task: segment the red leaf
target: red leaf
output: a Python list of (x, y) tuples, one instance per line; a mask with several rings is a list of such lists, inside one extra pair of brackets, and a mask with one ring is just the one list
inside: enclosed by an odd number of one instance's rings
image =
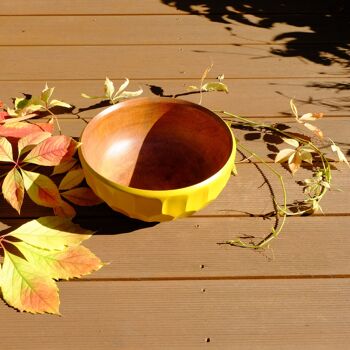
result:
[(43, 141), (33, 148), (29, 154), (25, 157), (24, 162), (47, 166), (54, 166), (58, 165), (62, 161), (72, 156), (72, 152), (74, 152), (75, 146), (72, 147), (72, 140), (70, 137), (63, 135), (53, 136)]
[(3, 195), (7, 202), (20, 214), (21, 207), (23, 202), (24, 194), (24, 186), (23, 179), (19, 171), (14, 167), (6, 176), (2, 185), (2, 189)]
[(100, 198), (95, 195), (95, 194), (90, 188), (86, 187), (79, 187), (81, 188), (76, 188), (62, 193), (61, 195), (68, 200), (73, 203), (80, 206), (92, 206), (97, 205), (103, 202)]
[(42, 206), (54, 208), (61, 205), (61, 198), (57, 187), (51, 179), (44, 175), (37, 173), (28, 171), (21, 169), (22, 174), (24, 181), (24, 186), (27, 193), (33, 202), (37, 204)]
[(22, 138), (18, 141), (18, 151), (19, 155), (29, 150), (28, 148), (31, 146), (34, 146), (38, 144), (51, 136), (51, 133), (47, 132), (39, 131), (41, 132), (36, 132), (28, 135)]
[(8, 113), (4, 111), (0, 111), (0, 122), (4, 121), (5, 120), (9, 117)]
[(52, 121), (45, 123), (34, 123), (22, 122), (12, 123), (1, 125), (0, 126), (0, 136), (7, 137), (17, 138), (21, 138), (33, 133), (44, 131), (50, 132), (52, 134), (54, 130), (54, 127)]

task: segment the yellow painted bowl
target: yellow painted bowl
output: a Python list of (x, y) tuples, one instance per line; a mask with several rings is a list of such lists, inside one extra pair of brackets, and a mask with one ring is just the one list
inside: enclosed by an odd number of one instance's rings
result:
[(215, 114), (202, 106), (179, 99), (155, 98), (139, 98), (120, 103), (104, 110), (91, 120), (82, 133), (79, 155), (85, 174), (87, 182), (94, 192), (113, 209), (130, 217), (148, 221), (166, 221), (190, 215), (201, 209), (217, 197), (227, 183), (234, 164), (236, 149), (235, 141), (231, 130), (225, 122)]

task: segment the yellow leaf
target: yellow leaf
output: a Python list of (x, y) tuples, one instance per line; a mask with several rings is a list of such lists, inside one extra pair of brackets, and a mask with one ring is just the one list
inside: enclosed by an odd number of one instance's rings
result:
[(11, 143), (4, 137), (0, 137), (0, 162), (13, 162), (13, 155)]
[(299, 170), (300, 166), (302, 161), (301, 156), (299, 152), (296, 152), (290, 156), (288, 160), (288, 164), (291, 171), (293, 175)]
[(323, 137), (323, 132), (317, 127), (309, 123), (304, 123), (304, 126), (311, 131), (317, 136), (322, 139)]
[(297, 151), (294, 149), (287, 148), (280, 151), (279, 152), (276, 156), (275, 161), (276, 164), (277, 162), (281, 163), (285, 161), (292, 155)]
[(59, 190), (68, 190), (73, 188), (80, 184), (84, 179), (85, 176), (81, 167), (77, 167), (69, 171), (64, 177), (60, 183), (59, 188)]
[(2, 192), (5, 199), (19, 214), (22, 206), (24, 195), (24, 186), (23, 179), (19, 171), (15, 167), (9, 171), (4, 180), (2, 186)]

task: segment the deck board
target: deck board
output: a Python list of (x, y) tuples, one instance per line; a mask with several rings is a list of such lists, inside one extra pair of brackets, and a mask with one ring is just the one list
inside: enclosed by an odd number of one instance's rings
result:
[[(6, 320), (1, 327), (2, 341), (8, 350), (15, 350), (27, 347), (28, 343), (37, 349), (55, 349), (89, 348), (98, 350), (113, 349), (202, 349), (206, 347), (213, 349), (254, 349), (273, 350), (302, 348), (307, 349), (347, 349), (349, 336), (349, 299), (350, 285), (348, 279), (319, 279), (303, 280), (293, 279), (289, 280), (192, 281), (130, 282), (86, 282), (60, 283), (62, 299), (62, 317), (34, 317), (17, 313), (1, 304), (1, 313)], [(14, 336), (14, 324), (16, 331), (18, 336)]]
[[(80, 280), (60, 283), (62, 317), (38, 316), (18, 313), (2, 303), (0, 307), (0, 334), (2, 346), (8, 350), (16, 350), (30, 347), (47, 350), (94, 349), (153, 349), (288, 350), (296, 349), (345, 350), (349, 348), (350, 292), (349, 256), (350, 242), (350, 175), (346, 165), (331, 161), (340, 171), (333, 171), (332, 188), (321, 203), (325, 214), (288, 218), (283, 232), (265, 252), (259, 252), (217, 244), (241, 235), (264, 236), (274, 224), (274, 220), (260, 217), (273, 209), (268, 182), (279, 199), (282, 195), (277, 178), (258, 161), (241, 163), (238, 155), (238, 177), (232, 177), (222, 194), (206, 208), (189, 218), (161, 224), (148, 224), (126, 218), (103, 205), (91, 208), (80, 208), (76, 222), (97, 232), (84, 244), (108, 264), (99, 271)], [(350, 160), (349, 41), (347, 36), (350, 8), (345, 1), (238, 2), (208, 0), (197, 2), (171, 0), (31, 0), (2, 0), (0, 9), (0, 99), (10, 105), (12, 97), (25, 93), (38, 94), (46, 82), (56, 87), (55, 97), (75, 106), (73, 113), (59, 114), (62, 132), (78, 138), (85, 124), (102, 109), (80, 96), (81, 92), (100, 95), (106, 75), (120, 84), (125, 76), (131, 79), (130, 89), (144, 88), (144, 96), (177, 96), (198, 103), (199, 94), (186, 94), (186, 87), (199, 84), (205, 67), (215, 64), (208, 76), (211, 81), (223, 73), (231, 94), (217, 93), (203, 94), (203, 105), (214, 110), (225, 110), (266, 123), (283, 123), (300, 132), (302, 128), (290, 116), (289, 99), (295, 98), (300, 114), (308, 112), (325, 112), (325, 118), (316, 124), (342, 148)], [(284, 176), (289, 201), (303, 198), (302, 189), (296, 182), (311, 176), (310, 167), (303, 168), (293, 177), (282, 167), (273, 163), (273, 153), (285, 145), (249, 131), (235, 129), (234, 133), (245, 145), (260, 155)], [(17, 226), (33, 218), (52, 214), (50, 209), (34, 206), (27, 198), (20, 218), (4, 201), (0, 201), (0, 229)], [(0, 165), (1, 174), (9, 167)]]
[[(133, 46), (123, 45), (116, 46), (46, 46), (30, 47), (4, 46), (0, 47), (1, 64), (0, 69), (0, 75), (2, 80), (38, 80), (42, 81), (64, 79), (102, 79), (106, 76), (115, 77), (121, 77), (126, 76), (132, 79), (161, 79), (178, 78), (197, 79), (202, 76), (204, 70), (213, 62), (227, 78), (283, 78), (300, 77), (305, 78), (332, 77), (349, 77), (349, 72), (339, 63), (335, 63), (329, 66), (318, 64), (311, 64), (301, 57), (288, 57), (282, 58), (273, 54), (269, 51), (280, 47), (272, 45), (255, 46), (251, 45), (234, 46), (230, 45), (194, 45), (190, 46), (172, 45)], [(304, 50), (311, 53), (318, 48), (309, 46)]]

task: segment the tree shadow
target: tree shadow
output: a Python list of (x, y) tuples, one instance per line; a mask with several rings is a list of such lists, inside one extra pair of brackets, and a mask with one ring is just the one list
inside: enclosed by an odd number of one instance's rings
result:
[(272, 43), (278, 43), (279, 48), (270, 48), (271, 54), (285, 57), (301, 57), (309, 61), (326, 66), (338, 63), (347, 68), (350, 66), (350, 33), (349, 29), (350, 21), (350, 3), (345, 0), (327, 0), (321, 2), (317, 0), (304, 1), (300, 0), (269, 1), (263, 0), (246, 0), (242, 1), (224, 0), (219, 1), (215, 0), (160, 0), (165, 4), (186, 12), (206, 18), (213, 22), (223, 23), (232, 36), (237, 36), (235, 32), (235, 26), (241, 24), (261, 28), (270, 29), (279, 24), (293, 26), (292, 30), (276, 35), (271, 38)]

